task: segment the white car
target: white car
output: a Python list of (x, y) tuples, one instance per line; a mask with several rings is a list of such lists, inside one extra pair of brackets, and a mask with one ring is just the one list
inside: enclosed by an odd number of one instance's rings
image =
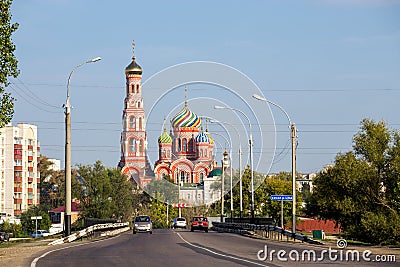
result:
[(179, 228), (183, 228), (184, 230), (187, 226), (187, 223), (185, 218), (181, 217), (176, 217), (178, 218), (174, 218), (172, 225), (173, 230), (174, 229)]
[(45, 237), (50, 235), (50, 233), (46, 230), (38, 230), (34, 232), (31, 235), (31, 237), (35, 238), (40, 237)]

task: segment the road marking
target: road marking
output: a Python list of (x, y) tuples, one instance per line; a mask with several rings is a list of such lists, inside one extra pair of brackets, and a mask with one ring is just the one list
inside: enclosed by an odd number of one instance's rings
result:
[(222, 257), (229, 258), (236, 260), (241, 261), (248, 263), (249, 263), (260, 266), (268, 267), (268, 265), (260, 264), (262, 263), (255, 262), (248, 260), (232, 256), (223, 254), (213, 251), (210, 249), (196, 245), (193, 244), (184, 239), (177, 231), (176, 233), (182, 240), (183, 241), (189, 245), (196, 248), (204, 250), (208, 252)]
[(120, 235), (118, 235), (113, 237), (101, 240), (99, 240), (87, 243), (83, 243), (72, 246), (65, 247), (52, 250), (49, 251), (34, 259), (31, 263), (30, 267), (36, 267), (36, 262), (37, 264), (38, 260), (44, 257), (53, 252), (54, 252), (66, 249), (80, 246), (84, 245), (91, 244), (108, 240), (115, 238)]

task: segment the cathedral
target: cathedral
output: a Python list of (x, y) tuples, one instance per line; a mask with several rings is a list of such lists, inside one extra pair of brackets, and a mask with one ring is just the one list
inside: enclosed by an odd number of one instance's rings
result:
[(122, 122), (123, 128), (121, 134), (121, 158), (119, 164), (121, 171), (142, 187), (154, 179), (164, 179), (168, 177), (176, 184), (182, 185), (187, 184), (199, 184), (203, 183), (205, 179), (216, 166), (216, 162), (214, 158), (214, 142), (208, 130), (203, 131), (203, 123), (200, 117), (191, 111), (186, 100), (183, 107), (170, 121), (170, 125), (171, 129), (168, 134), (166, 126), (158, 139), (149, 141), (154, 142), (158, 141), (158, 160), (154, 163), (154, 168), (150, 165), (147, 154), (146, 121), (141, 83), (142, 77), (142, 68), (137, 64), (133, 50), (131, 63), (125, 68), (126, 84), (126, 96), (124, 100), (124, 106), (122, 118)]

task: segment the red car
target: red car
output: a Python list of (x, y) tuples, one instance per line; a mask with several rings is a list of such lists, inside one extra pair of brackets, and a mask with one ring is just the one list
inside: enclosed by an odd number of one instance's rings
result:
[(209, 223), (207, 217), (201, 216), (196, 216), (192, 218), (191, 223), (191, 230), (192, 232), (195, 230), (203, 230), (206, 232), (208, 232)]

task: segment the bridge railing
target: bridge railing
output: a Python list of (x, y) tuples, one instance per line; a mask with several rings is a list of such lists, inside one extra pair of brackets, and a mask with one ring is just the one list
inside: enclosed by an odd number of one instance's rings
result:
[(66, 237), (61, 238), (53, 241), (48, 244), (49, 245), (54, 245), (72, 242), (79, 238), (87, 236), (89, 237), (91, 236), (97, 231), (109, 230), (112, 229), (113, 233), (116, 234), (124, 231), (129, 230), (129, 224), (130, 223), (127, 222), (123, 223), (114, 223), (98, 224), (90, 226)]
[(322, 245), (323, 243), (319, 241), (313, 239), (308, 236), (292, 232), (281, 228), (282, 227), (271, 225), (259, 225), (247, 223), (235, 223), (217, 222), (213, 222), (212, 229), (219, 232), (226, 232), (239, 234), (244, 235), (253, 235), (255, 234), (262, 237), (273, 239), (282, 239), (283, 236), (286, 236), (288, 241), (290, 237), (291, 238), (312, 244)]

